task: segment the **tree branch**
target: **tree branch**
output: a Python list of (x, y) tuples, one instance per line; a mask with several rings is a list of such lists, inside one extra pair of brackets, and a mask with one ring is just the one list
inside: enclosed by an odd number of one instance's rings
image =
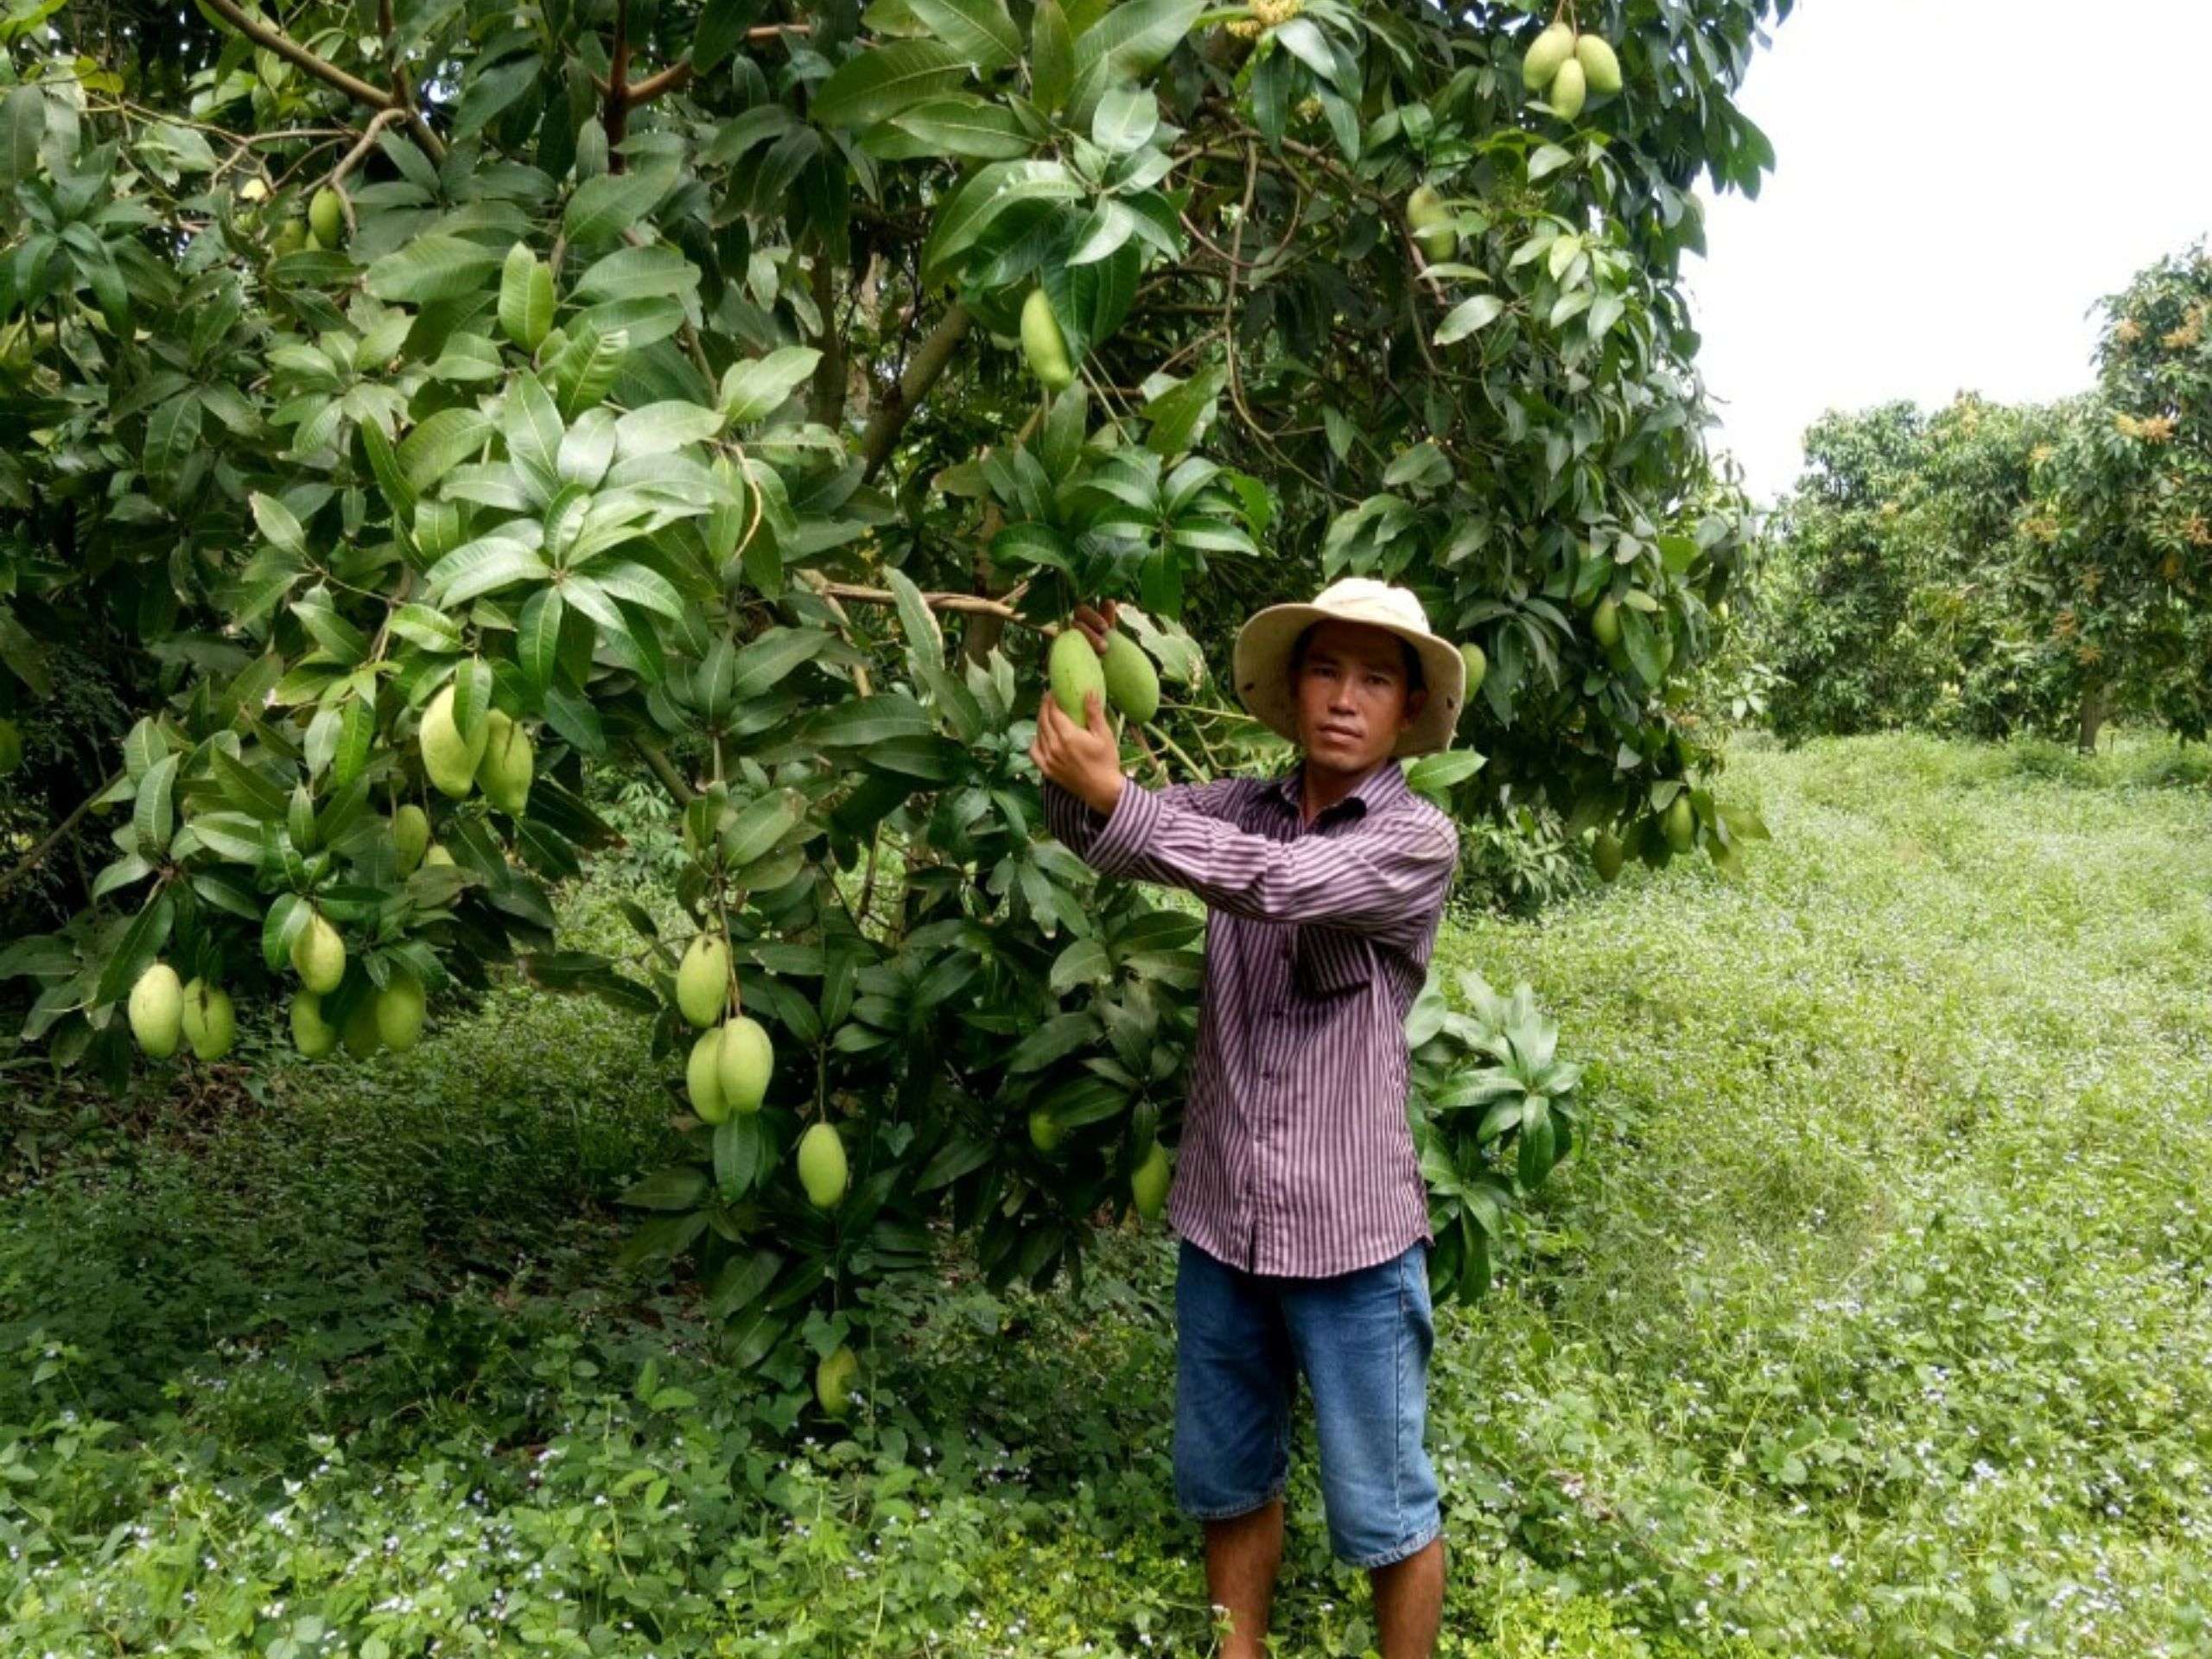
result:
[(633, 105), (645, 103), (664, 92), (680, 89), (690, 83), (693, 74), (691, 60), (686, 58), (632, 85), (629, 90), (630, 101)]
[(318, 79), (375, 110), (398, 110), (434, 159), (443, 158), (443, 144), (412, 106), (398, 96), (359, 79), (320, 57), (280, 31), (246, 15), (233, 0), (206, 0), (210, 9), (241, 34)]
[[(1013, 605), (1006, 601), (974, 594), (953, 592), (924, 592), (920, 596), (931, 609), (966, 613), (997, 618), (1003, 621), (1023, 622)], [(889, 590), (824, 580), (816, 584), (817, 591), (832, 598), (874, 604), (895, 605), (898, 596)]]
[(613, 45), (610, 53), (610, 68), (602, 114), (602, 127), (607, 143), (609, 172), (618, 174), (625, 171), (621, 148), (626, 137), (627, 111), (629, 107), (628, 67), (628, 0), (615, 0)]
[(842, 425), (847, 392), (847, 366), (843, 340), (837, 325), (836, 301), (836, 273), (826, 250), (817, 245), (812, 258), (811, 287), (813, 302), (822, 319), (821, 354), (814, 377), (810, 401), (810, 418), (815, 423), (835, 429)]
[(91, 796), (83, 800), (60, 823), (0, 879), (0, 897), (4, 895), (41, 862), (46, 856), (67, 838), (94, 804), (120, 780), (124, 774), (118, 772), (107, 778)]
[[(627, 103), (632, 109), (669, 92), (678, 90), (689, 84), (696, 73), (689, 57), (627, 86)], [(743, 38), (748, 44), (760, 44), (789, 35), (804, 35), (812, 34), (813, 24), (802, 22), (757, 25), (746, 29)], [(603, 93), (608, 89), (607, 81), (594, 73), (593, 79), (595, 88)]]
[(632, 746), (680, 806), (688, 805), (694, 797), (694, 791), (662, 749), (644, 739), (632, 739)]
[(897, 389), (873, 410), (860, 448), (864, 462), (863, 480), (871, 479), (887, 459), (912, 415), (949, 364), (957, 346), (969, 332), (973, 319), (964, 304), (956, 302), (944, 313), (935, 328), (913, 355)]

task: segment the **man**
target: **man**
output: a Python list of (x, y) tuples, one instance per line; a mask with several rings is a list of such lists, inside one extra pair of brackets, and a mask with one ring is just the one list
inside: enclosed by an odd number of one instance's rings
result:
[[(1275, 779), (1230, 779), (1153, 791), (1122, 775), (1117, 743), (1095, 692), (1080, 727), (1046, 693), (1032, 748), (1052, 832), (1100, 872), (1190, 889), (1209, 906), (1205, 966), (1190, 1096), (1166, 1215), (1179, 1239), (1174, 1476), (1178, 1506), (1205, 1523), (1209, 1592), (1233, 1624), (1224, 1659), (1260, 1659), (1281, 1549), (1291, 1404), (1301, 1373), (1313, 1396), (1331, 1547), (1339, 1560), (1370, 1570), (1383, 1659), (1427, 1659), (1440, 1619), (1445, 1560), (1435, 1481), (1424, 1445), (1427, 1369), (1433, 1338), (1426, 1265), (1433, 1240), (1406, 1112), (1406, 1014), (1421, 988), (1459, 851), (1455, 824), (1407, 785), (1398, 758), (1447, 747), (1465, 696), (1465, 659), (1433, 633), (1411, 592), (1366, 578), (1345, 578), (1306, 603), (1273, 606), (1249, 618), (1234, 646), (1235, 683), (1247, 709), (1302, 749), (1302, 761)], [(1074, 614), (1102, 654), (1115, 606)]]

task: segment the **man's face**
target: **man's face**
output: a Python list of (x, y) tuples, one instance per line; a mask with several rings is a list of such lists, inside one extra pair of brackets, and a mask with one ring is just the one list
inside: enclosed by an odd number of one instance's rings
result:
[(1360, 774), (1391, 753), (1402, 733), (1417, 719), (1427, 695), (1426, 690), (1409, 690), (1400, 639), (1388, 631), (1357, 623), (1332, 620), (1318, 624), (1311, 636), (1295, 684), (1299, 738), (1312, 764), (1330, 770)]

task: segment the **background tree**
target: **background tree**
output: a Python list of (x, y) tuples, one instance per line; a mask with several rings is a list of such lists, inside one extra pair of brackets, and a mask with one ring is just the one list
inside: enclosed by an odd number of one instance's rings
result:
[(2107, 721), (2118, 713), (2153, 720), (2184, 738), (2203, 738), (2212, 720), (2212, 346), (2206, 344), (2206, 314), (2212, 306), (2212, 265), (2200, 246), (2154, 264), (2105, 303), (2106, 321), (2097, 351), (2099, 395), (2078, 406), (2061, 440), (2043, 453), (2035, 475), (2039, 505), (2030, 527), (2036, 589), (2044, 606), (2051, 645), (2064, 659), (2079, 747), (2089, 750)]
[(2197, 249), (2156, 264), (2105, 304), (2096, 391), (2048, 406), (2006, 408), (1967, 395), (1933, 415), (1901, 403), (1825, 416), (1806, 434), (1808, 470), (1775, 517), (1771, 559), (1763, 567), (1748, 651), (1779, 677), (1770, 704), (1774, 727), (1786, 736), (1914, 726), (1995, 738), (2022, 731), (2071, 738), (2086, 752), (2116, 714), (2153, 721), (2186, 739), (2203, 736), (2212, 706), (2212, 632), (2205, 615), (2206, 556), (2212, 544), (2212, 493), (2208, 491), (2206, 308), (2212, 303), (2212, 264)]
[[(794, 1381), (810, 1347), (833, 1404), (854, 1282), (927, 1266), (932, 1221), (971, 1230), (994, 1282), (1080, 1271), (1083, 1241), (1172, 1144), (1198, 970), (1196, 918), (1091, 874), (1039, 831), (1027, 724), (1041, 646), (1077, 597), (1115, 597), (1181, 695), (1126, 737), (1147, 776), (1235, 759), (1251, 728), (1202, 688), (1244, 609), (1347, 569), (1400, 578), (1486, 663), (1457, 752), (1415, 766), (1414, 783), (1464, 816), (1535, 798), (1661, 862), (1699, 845), (1725, 865), (1758, 824), (1708, 792), (1715, 754), (1679, 704), (1745, 550), (1744, 502), (1711, 471), (1678, 259), (1701, 240), (1693, 181), (1754, 190), (1771, 152), (1730, 101), (1776, 0), (1631, 0), (1579, 13), (1618, 54), (1620, 91), (1533, 97), (1522, 66), (1545, 15), (1274, 0), (1208, 11), (1196, 0), (884, 0), (855, 8), (562, 3), (508, 10), (306, 6), (275, 22), (217, 0), (213, 60), (148, 51), (149, 22), (105, 14), (10, 25), (0, 177), (15, 207), (0, 261), (7, 385), (0, 636), (11, 702), (38, 707), (62, 645), (99, 640), (137, 719), (82, 819), (111, 840), (68, 922), (0, 956), (34, 990), (23, 1037), (120, 1080), (133, 1051), (178, 1041), (153, 963), (178, 973), (185, 1054), (220, 1053), (205, 1008), (218, 987), (247, 1012), (283, 1001), (305, 1052), (400, 1046), (502, 963), (651, 1020), (695, 1156), (640, 1183), (633, 1262), (694, 1261), (734, 1326), (734, 1360)], [(1446, 1290), (1478, 1289), (1506, 1208), (1573, 1144), (1573, 1081), (1523, 1005), (1425, 1013), (1414, 1114)], [(676, 926), (640, 909), (626, 961), (560, 950), (549, 892), (608, 839), (588, 798), (594, 767), (644, 766), (683, 804)]]
[(1915, 727), (1993, 737), (2046, 728), (2068, 713), (2061, 677), (2037, 620), (2043, 612), (2024, 568), (2032, 455), (2063, 429), (2063, 410), (2005, 407), (1964, 396), (1932, 414), (1903, 403), (1823, 416), (1805, 436), (1808, 469), (1775, 515), (1773, 554), (1758, 582), (1753, 646), (1778, 676), (1770, 703), (1772, 726), (1786, 737)]

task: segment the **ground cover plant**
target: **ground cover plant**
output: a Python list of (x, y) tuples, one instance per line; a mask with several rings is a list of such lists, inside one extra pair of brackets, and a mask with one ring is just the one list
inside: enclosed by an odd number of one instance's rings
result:
[[(2212, 1014), (2204, 1003), (2212, 760), (2161, 738), (2132, 735), (2091, 758), (2056, 743), (1980, 747), (1911, 736), (1741, 746), (1730, 774), (1777, 832), (1740, 881), (1693, 865), (1625, 875), (1528, 924), (1466, 910), (1446, 925), (1440, 967), (1532, 987), (1587, 1069), (1588, 1141), (1529, 1213), (1488, 1302), (1440, 1309), (1430, 1418), (1454, 1563), (1442, 1652), (1459, 1659), (1678, 1659), (1691, 1654), (2183, 1656), (2207, 1642), (2212, 1247)], [(638, 1024), (502, 984), (476, 1014), (355, 1071), (302, 1066), (261, 1014), (193, 1111), (39, 1085), (10, 1140), (0, 1232), (0, 1599), (7, 1652), (1131, 1656), (1208, 1650), (1197, 1535), (1168, 1506), (1172, 1260), (1159, 1232), (1109, 1234), (1078, 1290), (994, 1289), (957, 1244), (943, 1287), (871, 1288), (870, 1373), (848, 1424), (814, 1433), (794, 1389), (732, 1372), (709, 1311), (689, 1285), (607, 1271), (625, 1233), (612, 1201), (672, 1135)], [(1328, 1560), (1308, 1427), (1301, 1417), (1278, 1629), (1283, 1654), (1361, 1655), (1373, 1640), (1363, 1580)], [(611, 874), (563, 917), (584, 944), (626, 926)]]

